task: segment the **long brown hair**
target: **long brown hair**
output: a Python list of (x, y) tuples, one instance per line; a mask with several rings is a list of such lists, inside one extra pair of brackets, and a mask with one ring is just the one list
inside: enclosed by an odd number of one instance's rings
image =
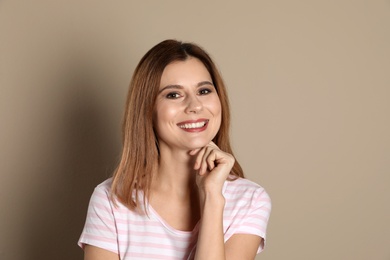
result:
[[(230, 115), (229, 104), (226, 89), (221, 76), (209, 55), (200, 47), (192, 43), (185, 43), (174, 40), (165, 40), (152, 48), (143, 56), (135, 70), (130, 85), (126, 105), (122, 129), (123, 141), (123, 148), (119, 164), (113, 176), (112, 189), (112, 196), (116, 198), (130, 209), (135, 209), (139, 205), (140, 197), (140, 191), (143, 191), (144, 202), (149, 198), (151, 181), (158, 168), (159, 153), (157, 139), (154, 131), (153, 122), (154, 110), (162, 74), (166, 66), (175, 61), (183, 61), (191, 57), (199, 59), (204, 65), (210, 74), (220, 100), (222, 109), (222, 116), (221, 125), (219, 131), (213, 140), (220, 149), (228, 153), (233, 154), (230, 143), (229, 133)], [(236, 159), (230, 174), (240, 177), (244, 177), (242, 169)]]

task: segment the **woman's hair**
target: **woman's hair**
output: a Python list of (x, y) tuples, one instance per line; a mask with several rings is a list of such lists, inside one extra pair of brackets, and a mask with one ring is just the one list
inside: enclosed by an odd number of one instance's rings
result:
[[(143, 194), (143, 201), (146, 202), (145, 198), (149, 198), (150, 192), (150, 187), (153, 176), (157, 172), (159, 157), (158, 142), (154, 130), (153, 121), (156, 99), (159, 91), (161, 76), (166, 66), (171, 63), (177, 61), (184, 61), (190, 57), (196, 58), (202, 62), (210, 74), (220, 100), (222, 109), (222, 117), (220, 129), (213, 140), (222, 151), (232, 154), (229, 136), (230, 112), (228, 99), (226, 89), (222, 79), (214, 63), (206, 52), (200, 47), (192, 43), (185, 43), (174, 40), (165, 40), (152, 48), (143, 56), (135, 70), (131, 81), (127, 98), (122, 130), (123, 140), (123, 148), (119, 164), (114, 172), (112, 186), (112, 199), (116, 198), (130, 209), (135, 209), (139, 205), (140, 197), (140, 190)], [(243, 178), (243, 171), (236, 159), (230, 174)]]

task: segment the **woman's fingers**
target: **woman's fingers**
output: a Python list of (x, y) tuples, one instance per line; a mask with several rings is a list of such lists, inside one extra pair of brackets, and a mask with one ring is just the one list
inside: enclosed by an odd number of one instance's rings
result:
[(209, 151), (208, 150), (209, 145), (206, 146), (202, 148), (192, 150), (189, 154), (192, 155), (196, 155), (196, 159), (195, 161), (194, 168), (195, 170), (199, 170), (199, 174), (203, 174), (203, 172), (205, 172), (207, 168), (207, 164), (206, 167), (203, 162), (205, 159)]
[(198, 153), (202, 148), (198, 148), (196, 149), (192, 150), (188, 153), (193, 156), (194, 155)]
[[(195, 162), (194, 167), (195, 170), (199, 170), (201, 168), (203, 155), (205, 152), (205, 147), (201, 149), (197, 149), (190, 152), (190, 154), (195, 155), (196, 153), (196, 158)], [(195, 151), (197, 152), (194, 152)]]
[(217, 152), (214, 150), (212, 150), (208, 155), (206, 158), (206, 162), (208, 167), (210, 171), (212, 171), (217, 163), (218, 163), (217, 160), (218, 156), (217, 158)]
[(227, 166), (229, 173), (231, 168), (234, 163), (234, 159), (231, 155), (226, 153), (222, 151), (212, 142), (211, 141), (208, 145), (203, 148), (198, 152), (195, 164), (194, 169), (199, 170), (199, 175), (204, 175), (208, 170), (211, 171), (215, 169), (219, 164), (226, 164), (226, 167)]
[(205, 147), (205, 151), (202, 158), (202, 165), (201, 169), (200, 174), (203, 175), (208, 172), (207, 171), (207, 170), (212, 171), (215, 167), (217, 163), (216, 158), (216, 152), (221, 152), (218, 146), (217, 146), (212, 142), (211, 142)]
[(206, 145), (205, 150), (201, 159), (201, 165), (199, 174), (202, 175), (203, 175), (207, 172), (208, 168), (211, 172), (211, 167), (207, 167), (209, 166), (207, 159), (209, 158), (211, 151), (212, 153), (212, 148)]

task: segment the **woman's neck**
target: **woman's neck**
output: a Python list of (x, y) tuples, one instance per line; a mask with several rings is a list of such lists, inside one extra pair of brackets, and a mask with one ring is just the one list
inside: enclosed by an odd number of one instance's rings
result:
[(160, 157), (158, 171), (153, 182), (153, 189), (157, 190), (168, 191), (172, 192), (172, 195), (176, 194), (177, 196), (182, 197), (187, 197), (196, 186), (196, 171), (192, 168), (194, 168), (195, 156), (191, 156), (188, 151), (180, 150), (182, 151), (160, 150)]
[(198, 188), (196, 184), (196, 172), (194, 168), (195, 157), (190, 155), (188, 151), (176, 151), (160, 149), (160, 157), (158, 171), (152, 182), (150, 204), (161, 218), (172, 227), (178, 230), (187, 231), (192, 231), (200, 218), (200, 206)]

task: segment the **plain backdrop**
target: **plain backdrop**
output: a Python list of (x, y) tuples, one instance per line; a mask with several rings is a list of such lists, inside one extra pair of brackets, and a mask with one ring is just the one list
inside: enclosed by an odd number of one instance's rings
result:
[(95, 186), (111, 175), (119, 156), (121, 144), (120, 127), (127, 88), (135, 66), (146, 51), (162, 40), (169, 38), (196, 42), (205, 48), (216, 61), (228, 87), (232, 109), (232, 137), (237, 159), (241, 162), (248, 178), (261, 184), (271, 194), (273, 209), (269, 225), (266, 250), (256, 259), (273, 260), (289, 259), (298, 260), (390, 260), (390, 0), (319, 0), (200, 1), (158, 0), (131, 1), (73, 0), (64, 1), (52, 0), (21, 1), (1, 0), (0, 5), (0, 220), (0, 259), (10, 260), (49, 259), (82, 259), (82, 251), (76, 244), (84, 223), (89, 198)]

